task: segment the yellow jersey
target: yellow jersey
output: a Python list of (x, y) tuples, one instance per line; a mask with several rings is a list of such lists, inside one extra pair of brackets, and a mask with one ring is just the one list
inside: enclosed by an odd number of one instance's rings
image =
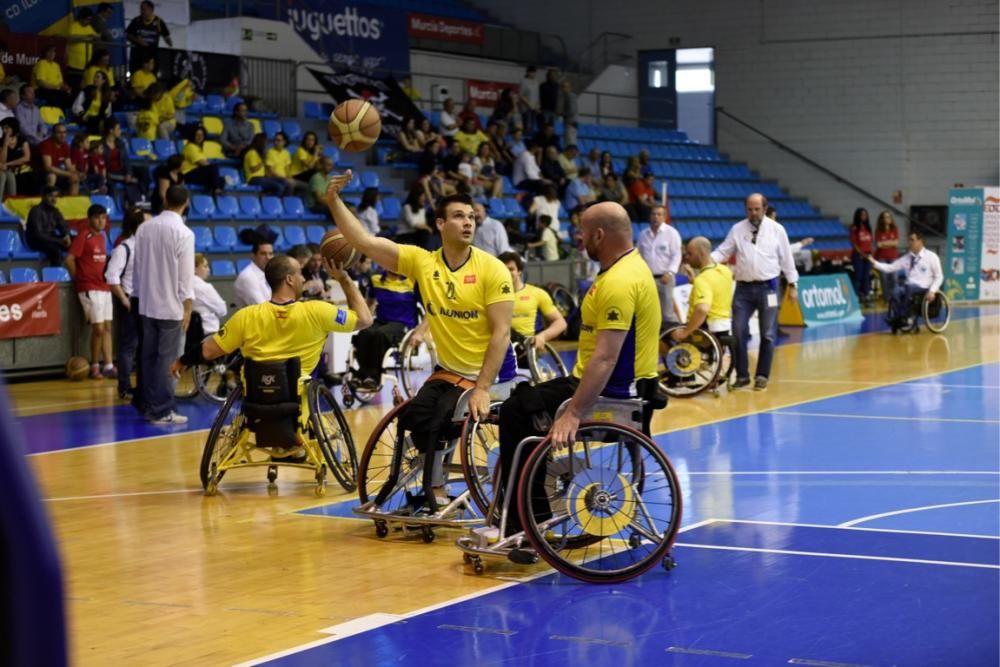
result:
[(139, 70), (131, 75), (131, 86), (137, 94), (143, 94), (148, 87), (157, 81), (157, 77), (155, 73)]
[(291, 160), (291, 170), (290, 172), (292, 176), (297, 176), (302, 173), (314, 168), (318, 159), (310, 152), (300, 146), (295, 152)]
[(601, 395), (614, 398), (636, 397), (634, 383), (637, 379), (657, 377), (658, 333), (662, 318), (657, 288), (651, 271), (634, 247), (608, 268), (600, 272), (585, 296), (581, 308), (581, 326), (577, 358), (573, 371), (574, 377), (581, 378), (595, 349), (597, 333), (603, 330), (625, 330), (627, 334), (615, 366)]
[(135, 127), (137, 136), (152, 141), (157, 138), (158, 120), (157, 113), (151, 109), (145, 109), (138, 112)]
[(160, 123), (165, 122), (176, 121), (176, 111), (173, 99), (168, 94), (164, 94), (159, 100), (152, 103), (150, 108), (156, 113)]
[(52, 88), (57, 88), (61, 86), (64, 81), (60, 66), (57, 62), (44, 59), (39, 59), (34, 67), (32, 74), (33, 80), (37, 83), (45, 84), (43, 87)]
[(287, 150), (272, 148), (267, 151), (266, 160), (266, 164), (273, 172), (274, 176), (284, 178), (288, 177), (291, 164), (291, 158)]
[(701, 270), (693, 282), (689, 303), (688, 320), (690, 321), (696, 307), (701, 304), (708, 304), (709, 309), (706, 321), (710, 331), (729, 331), (731, 327), (732, 307), (734, 288), (734, 281), (732, 273), (728, 266), (720, 264), (715, 264)]
[(302, 373), (309, 374), (318, 365), (329, 332), (353, 332), (357, 322), (357, 313), (345, 308), (340, 308), (324, 301), (312, 300), (277, 304), (270, 301), (245, 307), (236, 312), (212, 338), (227, 355), (239, 348), (245, 357), (260, 361), (275, 361), (296, 357), (300, 358)]
[(550, 295), (544, 290), (531, 284), (525, 284), (520, 291), (516, 291), (513, 310), (512, 325), (512, 330), (523, 336), (534, 336), (537, 331), (537, 319), (539, 311), (544, 318), (558, 311), (553, 302)]
[(115, 81), (113, 74), (110, 69), (101, 67), (96, 65), (92, 65), (85, 68), (82, 78), (82, 85), (86, 86), (94, 84), (95, 75), (98, 71), (103, 72), (107, 80), (109, 86), (114, 87)]
[[(439, 364), (446, 369), (470, 379), (478, 378), (491, 336), (491, 330), (486, 311), (487, 306), (497, 303), (514, 301), (514, 294), (509, 271), (499, 260), (478, 248), (472, 247), (469, 259), (454, 270), (447, 265), (441, 249), (431, 252), (415, 246), (399, 245), (398, 273), (411, 278), (418, 288), (435, 346)], [(498, 375), (499, 382), (512, 379), (516, 373), (516, 363), (512, 347), (509, 347)]]
[[(91, 58), (92, 52), (92, 44), (88, 41), (79, 41), (68, 44), (67, 49), (67, 64), (68, 68), (81, 71), (85, 69)], [(68, 35), (69, 38), (90, 37), (95, 39), (99, 36), (92, 26), (83, 24), (76, 20), (71, 19), (69, 24)]]
[(189, 140), (184, 146), (183, 153), (184, 162), (182, 166), (182, 173), (186, 174), (199, 166), (198, 162), (207, 159), (202, 147)]
[(259, 154), (255, 149), (248, 149), (244, 156), (243, 165), (245, 182), (249, 183), (253, 178), (266, 176), (264, 163)]

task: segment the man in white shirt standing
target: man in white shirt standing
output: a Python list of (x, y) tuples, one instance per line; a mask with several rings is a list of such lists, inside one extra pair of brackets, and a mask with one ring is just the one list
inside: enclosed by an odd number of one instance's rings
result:
[(271, 299), (271, 290), (265, 278), (264, 269), (270, 259), (274, 256), (273, 243), (277, 235), (265, 225), (260, 225), (254, 230), (246, 229), (241, 234), (241, 241), (251, 245), (251, 261), (238, 275), (234, 282), (235, 304), (237, 308), (263, 303)]
[(664, 328), (679, 323), (674, 308), (673, 293), (676, 282), (676, 275), (680, 267), (682, 258), (682, 240), (678, 231), (666, 222), (666, 208), (661, 205), (655, 205), (650, 212), (650, 226), (639, 234), (638, 250), (652, 272), (657, 284), (662, 314), (662, 324)]
[(439, 131), (442, 136), (448, 138), (453, 138), (459, 129), (456, 117), (454, 111), (454, 102), (452, 98), (447, 98), (443, 105), (443, 109), (439, 116)]
[(488, 216), (485, 207), (482, 203), (476, 202), (473, 206), (473, 212), (476, 222), (476, 230), (473, 245), (495, 257), (511, 250), (506, 229), (500, 221)]
[(182, 216), (189, 204), (189, 193), (183, 186), (171, 186), (166, 193), (165, 210), (159, 215), (140, 225), (137, 231), (134, 251), (137, 270), (132, 275), (142, 326), (141, 349), (141, 379), (146, 419), (155, 425), (183, 425), (189, 420), (175, 411), (174, 383), (170, 368), (179, 355), (192, 312), (194, 264), (194, 233), (186, 226)]
[(735, 340), (735, 365), (737, 377), (733, 387), (738, 388), (750, 385), (748, 357), (749, 322), (754, 310), (759, 315), (760, 343), (753, 390), (762, 391), (767, 389), (777, 332), (779, 274), (784, 273), (787, 281), (790, 298), (796, 300), (798, 276), (786, 231), (782, 225), (764, 215), (768, 202), (761, 193), (753, 193), (745, 199), (747, 218), (733, 225), (722, 244), (711, 255), (716, 263), (725, 263), (735, 255), (736, 261), (734, 275), (737, 282), (733, 303), (733, 336)]
[(892, 275), (901, 270), (906, 272), (906, 280), (904, 284), (896, 286), (889, 300), (888, 322), (893, 331), (911, 324), (913, 314), (910, 305), (914, 297), (924, 295), (928, 301), (933, 302), (943, 282), (943, 273), (939, 256), (924, 246), (922, 234), (917, 231), (911, 231), (908, 237), (909, 253), (890, 263), (879, 262), (869, 255), (868, 259), (874, 267), (884, 274)]
[(531, 191), (537, 195), (543, 193), (544, 186), (551, 182), (542, 177), (537, 158), (541, 155), (541, 148), (534, 143), (530, 143), (524, 151), (517, 157), (513, 166), (511, 181), (518, 189)]
[(536, 120), (539, 107), (539, 83), (536, 77), (537, 68), (533, 65), (527, 67), (524, 78), (520, 81), (519, 91), (524, 131), (527, 135), (533, 133), (536, 129)]

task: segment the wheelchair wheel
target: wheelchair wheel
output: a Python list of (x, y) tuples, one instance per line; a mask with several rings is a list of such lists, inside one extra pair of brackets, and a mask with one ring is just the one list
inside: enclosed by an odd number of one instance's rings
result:
[(400, 344), (400, 355), (398, 372), (405, 396), (412, 399), (421, 384), (433, 371), (437, 359), (433, 341), (428, 330), (422, 344), (415, 347), (411, 344), (412, 331), (406, 334)]
[[(681, 491), (677, 477), (668, 459), (650, 439), (631, 428), (611, 424), (585, 423), (578, 430), (574, 443), (566, 450), (553, 452), (548, 438), (540, 443), (528, 457), (518, 492), (518, 508), (526, 536), (541, 557), (557, 570), (580, 580), (597, 583), (618, 583), (639, 575), (661, 562), (667, 566), (671, 546), (676, 538), (681, 516)], [(562, 540), (552, 540), (551, 533), (562, 534)], [(559, 460), (569, 461), (570, 465), (559, 468)], [(571, 555), (562, 552), (567, 548), (576, 549)]]
[(214, 495), (218, 483), (226, 472), (220, 469), (223, 463), (228, 459), (234, 448), (238, 446), (240, 438), (246, 428), (242, 407), (243, 398), (242, 389), (238, 386), (227, 398), (220, 409), (210, 430), (203, 452), (200, 468), (200, 477), (206, 495)]
[(195, 379), (194, 367), (186, 367), (177, 379), (174, 389), (174, 397), (180, 399), (189, 399), (194, 397), (198, 392), (197, 385)]
[(701, 330), (695, 330), (684, 341), (676, 342), (670, 335), (681, 326), (666, 329), (660, 337), (658, 371), (660, 383), (668, 395), (675, 397), (688, 397), (696, 395), (716, 385), (724, 364), (724, 352), (718, 341), (713, 335)]
[(191, 367), (197, 392), (203, 397), (212, 402), (223, 404), (231, 390), (228, 385), (227, 366), (219, 359), (216, 363), (200, 364)]
[(934, 333), (942, 333), (947, 327), (950, 321), (950, 304), (946, 296), (943, 292), (938, 292), (933, 302), (928, 301), (925, 297), (922, 301), (922, 315), (928, 330)]
[(495, 475), (499, 468), (500, 451), (498, 417), (492, 412), (487, 420), (479, 422), (466, 419), (461, 436), (461, 459), (463, 475), (474, 503), (485, 517), (488, 512), (495, 495), (494, 483), (496, 479)]
[(566, 317), (578, 307), (578, 302), (575, 296), (564, 286), (558, 283), (553, 282), (545, 285), (545, 289), (551, 297), (554, 304), (564, 318)]
[(407, 401), (396, 406), (385, 415), (370, 437), (361, 458), (358, 471), (358, 495), (362, 505), (373, 499), (383, 512), (399, 512), (411, 506), (410, 500), (422, 493), (422, 455), (414, 446), (410, 437), (401, 430), (399, 422)]
[(352, 492), (357, 488), (358, 463), (351, 431), (332, 393), (326, 386), (319, 382), (311, 382), (309, 386), (310, 396), (310, 423), (330, 471), (345, 491)]
[(533, 346), (527, 345), (527, 355), (533, 383), (538, 384), (559, 377), (567, 376), (567, 370), (564, 362), (559, 354), (550, 344), (546, 343), (542, 352), (537, 352)]

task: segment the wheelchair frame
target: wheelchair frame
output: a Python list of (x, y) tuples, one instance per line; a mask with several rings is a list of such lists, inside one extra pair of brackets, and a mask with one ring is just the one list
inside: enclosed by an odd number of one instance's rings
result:
[[(342, 387), (344, 407), (350, 408), (356, 399), (360, 404), (367, 404), (379, 394), (387, 382), (392, 385), (393, 404), (397, 405), (415, 394), (414, 383), (411, 373), (415, 370), (424, 371), (423, 367), (416, 369), (414, 359), (415, 353), (411, 341), (415, 329), (411, 329), (406, 332), (398, 345), (388, 350), (383, 360), (383, 371), (378, 387), (373, 390), (362, 389), (350, 381), (357, 370), (353, 344), (348, 356), (348, 370), (344, 378)], [(426, 349), (430, 362), (427, 371), (432, 372), (437, 359), (433, 341), (428, 330), (421, 346)]]
[[(698, 329), (691, 333), (687, 339), (679, 342), (672, 340), (671, 333), (676, 330), (682, 329), (684, 325), (678, 325), (665, 330), (660, 334), (658, 371), (661, 387), (670, 397), (685, 398), (694, 396), (711, 389), (715, 397), (721, 396), (721, 386), (731, 387), (734, 368), (733, 359), (733, 351), (730, 345), (721, 341), (716, 335), (706, 330)], [(694, 384), (673, 384), (668, 380), (682, 380), (695, 377)], [(682, 376), (672, 370), (671, 365), (678, 365), (689, 372)], [(710, 354), (716, 361), (702, 361)]]
[(544, 344), (544, 354), (551, 362), (540, 361), (537, 349), (532, 345), (528, 343), (528, 338), (513, 343), (515, 356), (519, 360), (523, 355), (527, 362), (528, 368), (523, 370), (527, 371), (531, 384), (538, 384), (559, 377), (565, 377), (568, 373), (565, 363), (555, 348), (549, 343)]
[[(238, 351), (210, 362), (197, 364), (186, 368), (181, 378), (186, 375), (190, 375), (190, 385), (182, 385), (180, 378), (175, 388), (175, 397), (183, 399), (189, 399), (199, 394), (205, 399), (218, 404), (223, 404), (232, 390), (228, 385), (224, 393), (219, 392), (220, 384), (228, 381), (228, 374), (233, 373), (238, 383), (240, 366), (242, 362), (242, 357)], [(212, 378), (217, 378), (217, 382), (213, 386)]]
[(930, 318), (930, 310), (933, 306), (932, 302), (928, 301), (925, 293), (919, 296), (919, 304), (916, 296), (911, 300), (908, 318), (912, 318), (912, 322), (907, 326), (897, 326), (890, 324), (893, 334), (898, 330), (909, 333), (918, 333), (920, 328), (920, 319), (922, 318), (925, 326), (931, 333), (940, 334), (946, 330), (951, 318), (951, 310), (950, 301), (943, 291), (938, 291), (934, 300), (942, 300), (938, 310), (944, 309), (946, 314), (943, 323), (939, 323), (936, 318)]

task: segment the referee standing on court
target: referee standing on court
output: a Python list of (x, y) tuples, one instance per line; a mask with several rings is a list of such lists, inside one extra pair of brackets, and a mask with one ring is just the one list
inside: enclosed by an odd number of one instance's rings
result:
[(798, 275), (784, 226), (765, 216), (767, 200), (761, 193), (753, 193), (745, 199), (747, 217), (733, 226), (724, 241), (711, 255), (716, 263), (725, 263), (735, 255), (736, 260), (734, 273), (736, 286), (733, 303), (733, 336), (735, 340), (735, 363), (737, 378), (733, 386), (739, 388), (750, 385), (747, 348), (749, 333), (749, 320), (755, 310), (758, 314), (761, 339), (753, 390), (764, 391), (767, 387), (777, 331), (779, 273), (783, 273), (788, 283), (789, 297), (796, 300)]

